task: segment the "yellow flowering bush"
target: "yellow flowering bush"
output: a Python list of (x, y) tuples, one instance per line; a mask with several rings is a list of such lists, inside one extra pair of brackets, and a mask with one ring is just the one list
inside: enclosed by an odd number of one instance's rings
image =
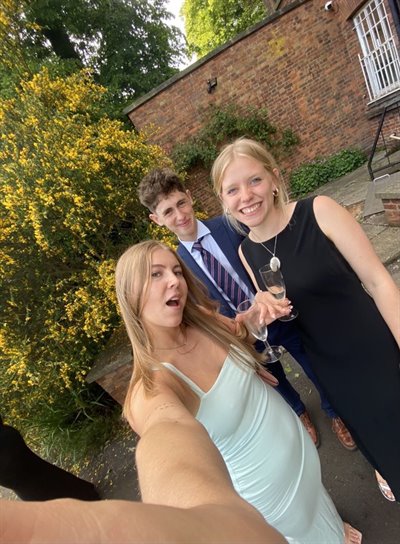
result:
[(105, 90), (94, 83), (89, 73), (84, 71), (65, 78), (52, 78), (45, 69), (23, 84), (12, 99), (0, 101), (0, 286), (2, 298), (0, 328), (0, 388), (2, 415), (20, 428), (59, 414), (58, 427), (90, 414), (92, 392), (83, 379), (118, 321), (114, 292), (113, 276), (116, 259), (128, 245), (148, 236), (147, 211), (138, 202), (135, 189), (140, 180), (151, 168), (170, 164), (160, 147), (146, 143), (146, 135), (128, 130), (121, 121), (109, 119), (102, 114), (102, 102)]

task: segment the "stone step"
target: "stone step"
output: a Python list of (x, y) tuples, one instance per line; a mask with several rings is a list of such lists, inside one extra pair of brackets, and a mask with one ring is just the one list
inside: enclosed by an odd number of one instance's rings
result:
[(368, 186), (364, 205), (363, 214), (364, 218), (375, 214), (384, 211), (384, 208), (381, 199), (376, 197), (375, 194), (376, 183), (370, 182)]

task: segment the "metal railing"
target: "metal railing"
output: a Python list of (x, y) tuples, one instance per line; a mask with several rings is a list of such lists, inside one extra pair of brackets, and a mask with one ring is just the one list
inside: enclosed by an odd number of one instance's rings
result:
[[(384, 107), (371, 151), (369, 157), (367, 165), (368, 170), (371, 180), (373, 181), (376, 174), (384, 170), (388, 170), (400, 164), (400, 160), (393, 162), (390, 160), (391, 150), (394, 147), (392, 141), (400, 145), (400, 100), (393, 104)], [(394, 109), (396, 114), (396, 109), (398, 116), (398, 123), (399, 131), (393, 131), (386, 139), (383, 131), (383, 127), (386, 115), (389, 111), (392, 116)], [(372, 165), (378, 145), (380, 141), (379, 149), (384, 151), (384, 157), (387, 161), (386, 163), (375, 168)], [(386, 143), (388, 138), (390, 140), (390, 144)]]

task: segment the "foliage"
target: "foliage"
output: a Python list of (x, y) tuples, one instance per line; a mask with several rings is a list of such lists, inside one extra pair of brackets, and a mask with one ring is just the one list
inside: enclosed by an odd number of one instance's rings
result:
[(104, 117), (101, 112), (105, 90), (97, 85), (85, 70), (65, 78), (51, 77), (47, 70), (43, 70), (29, 81), (23, 83), (14, 98), (0, 100), (0, 251), (0, 292), (3, 303), (0, 309), (0, 385), (2, 414), (19, 429), (37, 425), (39, 421), (56, 420), (60, 432), (76, 424), (82, 428), (82, 419), (93, 417), (102, 401), (92, 402), (98, 391), (90, 389), (84, 381), (87, 371), (118, 320), (114, 297), (113, 278), (115, 260), (126, 246), (143, 238), (147, 230), (146, 212), (137, 200), (136, 187), (143, 175), (156, 166), (170, 164), (159, 147), (146, 144), (146, 135), (127, 130), (121, 122)]
[(262, 20), (266, 16), (266, 12), (263, 0), (184, 0), (181, 11), (184, 17), (189, 53), (191, 54), (195, 53), (200, 57), (204, 56), (217, 47), (223, 44), (251, 26)]
[(92, 69), (97, 82), (107, 87), (114, 100), (119, 102), (130, 101), (144, 94), (176, 73), (178, 63), (184, 56), (185, 46), (182, 33), (175, 27), (168, 26), (167, 22), (172, 16), (165, 8), (165, 0), (4, 0), (0, 9), (0, 57), (11, 75), (26, 73), (33, 74), (42, 65), (67, 63), (76, 70), (84, 66)]
[(31, 50), (24, 49), (24, 37), (29, 34), (34, 30), (29, 23), (22, 21), (22, 15), (19, 9), (19, 0), (3, 0), (0, 4), (0, 96), (5, 97), (9, 97), (14, 93), (14, 89), (19, 80), (26, 74), (32, 75), (35, 68), (35, 64)]
[(363, 164), (367, 158), (363, 151), (356, 149), (346, 149), (326, 158), (317, 158), (313, 161), (302, 165), (291, 173), (290, 180), (291, 195), (296, 198), (304, 195), (314, 190), (318, 187), (330, 181), (338, 178), (354, 170)]
[(267, 109), (248, 106), (241, 110), (236, 104), (230, 104), (221, 108), (212, 106), (207, 111), (203, 125), (198, 134), (175, 146), (172, 151), (171, 156), (179, 171), (187, 170), (199, 164), (207, 168), (211, 166), (217, 155), (221, 144), (240, 136), (247, 136), (261, 141), (272, 151), (276, 158), (280, 158), (299, 142), (298, 138), (291, 129), (280, 130), (269, 122)]
[[(30, 446), (38, 455), (59, 465), (77, 472), (81, 469), (83, 464), (93, 459), (93, 455), (101, 451), (106, 443), (121, 432), (121, 428), (124, 424), (121, 414), (121, 408), (98, 386), (85, 389), (81, 394), (81, 410), (76, 410), (74, 395), (64, 395), (64, 403), (59, 402), (50, 410), (43, 412), (39, 422), (29, 421), (29, 428), (23, 428), (24, 436)], [(60, 421), (66, 421), (60, 429)]]

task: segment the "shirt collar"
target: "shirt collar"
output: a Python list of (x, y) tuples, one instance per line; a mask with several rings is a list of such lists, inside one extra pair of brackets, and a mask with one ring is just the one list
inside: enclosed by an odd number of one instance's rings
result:
[(184, 241), (180, 240), (180, 243), (183, 244), (190, 253), (192, 252), (193, 244), (197, 241), (201, 240), (205, 236), (211, 233), (207, 226), (201, 221), (197, 219), (196, 218), (197, 226), (197, 239), (192, 241)]

